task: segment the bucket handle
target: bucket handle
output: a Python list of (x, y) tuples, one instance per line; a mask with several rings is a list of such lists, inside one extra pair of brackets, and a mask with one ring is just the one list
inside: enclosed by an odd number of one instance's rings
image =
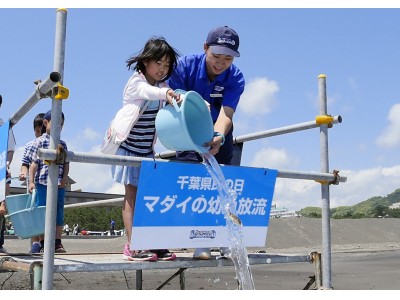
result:
[(179, 113), (181, 112), (181, 109), (178, 105), (176, 101), (176, 100), (175, 96), (172, 100), (172, 103), (176, 111)]
[[(172, 99), (172, 103), (176, 111), (179, 113), (181, 112), (181, 109), (176, 102), (176, 98), (175, 97)], [(188, 92), (186, 91), (181, 89), (177, 89), (173, 91), (177, 94), (184, 95)]]
[[(25, 209), (27, 209), (31, 210), (35, 208), (35, 199), (36, 189), (33, 189), (32, 193), (29, 194), (25, 207)], [(7, 218), (11, 215), (9, 214), (5, 215), (3, 216)]]
[(35, 206), (35, 201), (36, 189), (33, 189), (32, 193), (29, 194), (28, 200), (26, 206), (27, 209), (31, 209), (32, 210)]
[[(176, 102), (176, 98), (175, 97), (172, 99), (172, 103), (176, 111), (179, 113), (181, 112), (181, 109)], [(183, 95), (187, 93), (187, 91), (181, 89), (177, 89), (173, 91), (177, 94)]]

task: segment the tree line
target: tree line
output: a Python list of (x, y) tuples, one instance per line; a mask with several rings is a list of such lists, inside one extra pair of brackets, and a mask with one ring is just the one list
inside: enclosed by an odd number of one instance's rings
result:
[[(338, 219), (348, 219), (371, 218), (400, 218), (400, 208), (390, 208), (391, 204), (400, 203), (400, 189), (396, 189), (393, 193), (389, 194), (385, 197), (373, 197), (365, 201), (359, 203), (352, 206), (344, 206), (333, 208), (330, 211), (331, 218)], [(297, 212), (299, 214), (304, 217), (317, 218), (322, 218), (322, 211), (320, 207), (307, 207)]]

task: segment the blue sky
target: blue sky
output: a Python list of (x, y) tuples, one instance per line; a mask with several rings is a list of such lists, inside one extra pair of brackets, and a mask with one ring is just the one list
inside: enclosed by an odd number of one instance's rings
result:
[[(334, 116), (341, 115), (344, 121), (329, 130), (329, 168), (348, 178), (347, 182), (330, 188), (331, 207), (355, 204), (374, 196), (385, 196), (400, 187), (400, 59), (400, 8), (239, 8), (221, 9), (215, 8), (155, 9), (125, 8), (63, 8), (68, 9), (64, 85), (70, 89), (70, 97), (62, 103), (66, 119), (61, 138), (67, 142), (70, 150), (86, 152), (98, 152), (103, 135), (110, 121), (122, 104), (122, 91), (131, 73), (125, 66), (125, 59), (141, 49), (148, 38), (154, 35), (165, 37), (182, 55), (201, 52), (208, 32), (212, 27), (229, 25), (240, 34), (240, 56), (233, 61), (244, 73), (247, 84), (234, 118), (236, 136), (262, 131), (314, 120), (319, 113), (318, 92), (318, 75), (327, 74), (328, 113)], [(0, 93), (4, 96), (0, 114), (4, 120), (14, 114), (34, 91), (35, 79), (45, 79), (53, 69), (56, 8), (17, 9), (1, 8), (0, 13)], [(320, 136), (317, 128), (245, 143), (241, 165), (299, 171), (320, 171)], [(321, 206), (320, 185), (314, 181), (277, 178), (274, 202), (291, 210), (298, 210), (307, 206)], [(71, 163), (70, 176), (78, 182), (72, 188), (90, 192), (123, 193), (123, 187), (112, 183), (109, 166)], [(14, 128), (18, 149), (11, 167), (14, 177), (19, 173), (20, 160), (24, 145), (33, 138), (32, 120), (36, 114), (51, 109), (50, 98), (40, 101)], [(158, 145), (156, 149), (163, 152), (163, 147)]]

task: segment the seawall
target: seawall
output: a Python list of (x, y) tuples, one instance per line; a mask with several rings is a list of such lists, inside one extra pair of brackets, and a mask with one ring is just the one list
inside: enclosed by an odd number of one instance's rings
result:
[[(331, 240), (332, 250), (338, 249), (355, 248), (380, 248), (384, 249), (389, 248), (395, 248), (400, 249), (400, 219), (388, 218), (369, 218), (364, 219), (330, 219), (331, 229)], [(321, 251), (322, 239), (322, 219), (308, 218), (300, 217), (302, 218), (280, 218), (270, 219), (266, 243), (266, 249), (272, 249), (309, 248), (317, 251)]]

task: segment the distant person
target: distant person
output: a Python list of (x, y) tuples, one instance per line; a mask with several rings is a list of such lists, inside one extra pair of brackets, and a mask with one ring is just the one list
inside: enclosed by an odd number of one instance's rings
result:
[[(31, 159), (28, 154), (35, 140), (32, 140), (25, 145), (25, 147), (21, 162), (21, 166), (19, 178), (20, 181), (27, 181), (29, 167), (31, 163)], [(39, 138), (42, 134), (46, 132), (46, 128), (43, 125), (43, 121), (44, 113), (40, 113), (36, 115), (33, 121), (33, 127), (35, 139)], [(30, 238), (32, 243), (30, 252), (31, 254), (40, 253), (42, 249), (40, 242), (40, 240), (43, 240), (43, 236), (38, 236)], [(26, 185), (29, 187), (29, 184)]]
[[(127, 60), (127, 68), (135, 71), (128, 81), (123, 93), (123, 105), (114, 120), (119, 128), (124, 127), (125, 139), (117, 150), (116, 155), (131, 157), (154, 157), (155, 129), (155, 117), (165, 101), (172, 104), (172, 99), (177, 97), (177, 102), (180, 103), (180, 97), (166, 85), (165, 80), (169, 78), (175, 66), (178, 55), (175, 49), (169, 45), (165, 39), (153, 37), (148, 40), (141, 52)], [(140, 170), (140, 166), (127, 166), (113, 165), (112, 170), (113, 181), (124, 184), (125, 188), (125, 195), (122, 210), (122, 214), (127, 236), (127, 242), (123, 251), (123, 260), (134, 261), (174, 260), (177, 256), (166, 249), (131, 251), (130, 249), (132, 230), (132, 225)], [(131, 115), (132, 107), (139, 107), (137, 112)]]
[(7, 230), (14, 230), (14, 228), (12, 222), (11, 221), (7, 223), (9, 224), (6, 225)]
[[(6, 169), (6, 179), (5, 196), (8, 196), (10, 191), (11, 178), (10, 165), (12, 161), (15, 150), (15, 144), (16, 146), (14, 135), (12, 130), (10, 127), (9, 131), (7, 145)], [(6, 249), (3, 247), (4, 243), (4, 235), (6, 226), (4, 214), (5, 216), (7, 213), (5, 199), (0, 199), (0, 253), (6, 252)], [(1, 108), (3, 100), (0, 94), (0, 108)], [(1, 127), (4, 123), (3, 119), (0, 118), (0, 125)]]
[(68, 224), (65, 224), (64, 226), (64, 230), (67, 236), (71, 235), (70, 234), (70, 228)]
[(110, 225), (110, 235), (115, 235), (115, 221), (113, 220), (111, 220)]
[[(38, 150), (41, 148), (48, 149), (50, 142), (51, 118), (51, 110), (45, 114), (42, 125), (46, 127), (46, 131), (41, 137), (37, 138), (30, 148), (28, 155), (31, 162), (29, 169), (29, 191), (31, 194), (35, 188), (36, 192), (35, 206), (46, 206), (48, 175), (48, 165), (38, 157)], [(56, 230), (55, 253), (65, 253), (66, 251), (62, 244), (62, 236), (64, 224), (64, 211), (65, 189), (68, 177), (69, 169), (69, 162), (65, 162), (65, 163), (58, 165), (58, 180), (57, 203)], [(60, 139), (59, 147), (62, 147), (64, 152), (68, 151), (66, 143)], [(62, 129), (65, 120), (63, 112), (60, 120)], [(42, 251), (44, 247), (44, 240), (40, 240)]]
[(73, 235), (78, 235), (79, 231), (79, 225), (78, 224), (74, 224), (73, 233)]
[[(211, 116), (214, 123), (214, 138), (206, 145), (211, 147), (209, 151), (215, 158), (219, 164), (230, 165), (233, 157), (233, 117), (241, 96), (244, 91), (245, 81), (243, 74), (233, 63), (235, 57), (239, 57), (239, 37), (235, 30), (227, 26), (223, 26), (212, 29), (209, 33), (203, 47), (204, 53), (184, 56), (178, 60), (178, 64), (168, 81), (170, 88), (197, 92), (202, 96), (205, 101), (209, 103)], [(196, 152), (190, 151), (178, 152), (177, 153), (177, 160), (202, 162), (202, 156)], [(198, 248), (194, 253), (193, 258), (206, 260), (211, 258), (211, 253), (209, 248)]]

